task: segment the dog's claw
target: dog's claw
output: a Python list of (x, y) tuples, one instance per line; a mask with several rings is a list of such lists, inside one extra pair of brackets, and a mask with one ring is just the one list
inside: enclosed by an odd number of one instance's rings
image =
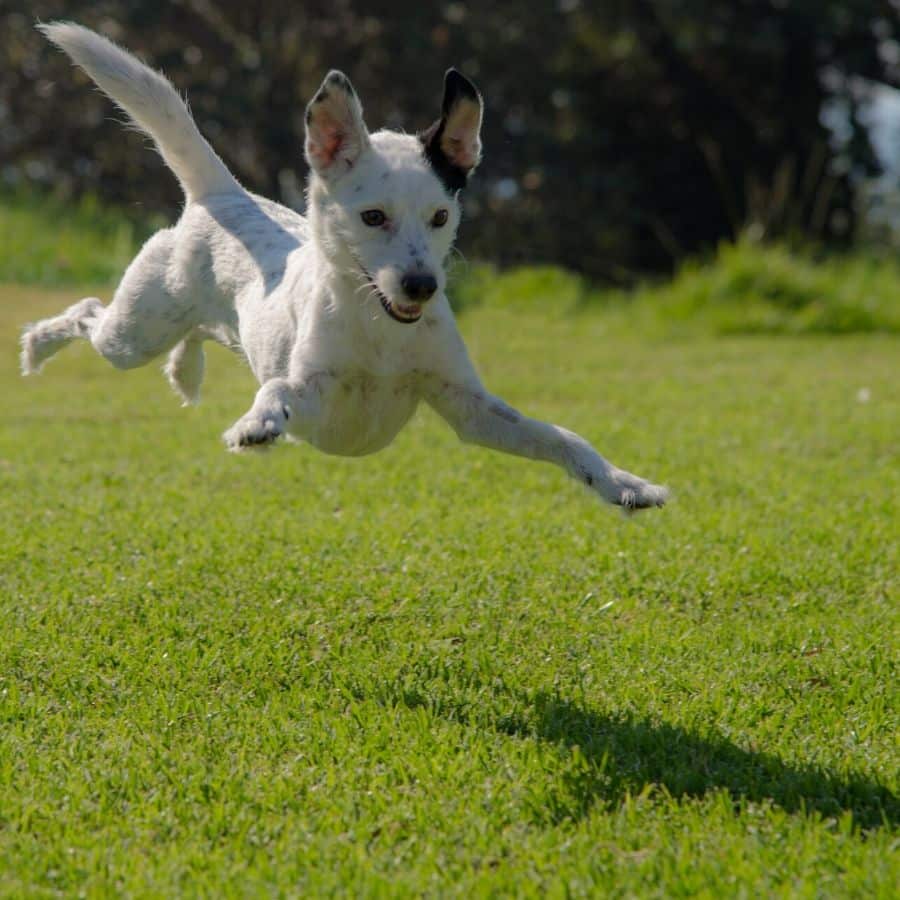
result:
[(669, 493), (667, 488), (647, 482), (631, 485), (623, 489), (618, 499), (613, 502), (629, 514), (645, 509), (664, 506), (667, 501)]

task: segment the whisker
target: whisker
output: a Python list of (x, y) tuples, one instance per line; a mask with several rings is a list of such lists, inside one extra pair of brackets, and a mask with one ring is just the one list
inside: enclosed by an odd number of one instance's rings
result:
[(373, 281), (365, 280), (360, 283), (360, 285), (354, 290), (354, 294), (357, 294), (361, 291), (367, 288), (373, 293), (379, 290), (377, 284)]
[(373, 299), (378, 299), (377, 293), (377, 288), (373, 288), (366, 296), (363, 301), (363, 304), (371, 307), (370, 321), (377, 321), (379, 310), (381, 306), (380, 298), (377, 305), (370, 304)]
[(451, 253), (455, 256), (449, 269), (449, 275), (453, 281), (466, 275), (471, 267), (469, 261), (459, 249), (455, 247), (451, 247)]

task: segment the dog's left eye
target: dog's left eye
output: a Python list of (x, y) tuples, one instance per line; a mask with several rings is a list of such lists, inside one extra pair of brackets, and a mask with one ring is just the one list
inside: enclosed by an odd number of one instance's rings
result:
[(447, 209), (438, 209), (435, 213), (431, 221), (431, 225), (436, 228), (443, 227), (448, 221), (449, 214)]
[(376, 209), (369, 210), (366, 210), (361, 213), (361, 218), (364, 224), (370, 227), (379, 227), (385, 224), (386, 220), (386, 216), (383, 211)]

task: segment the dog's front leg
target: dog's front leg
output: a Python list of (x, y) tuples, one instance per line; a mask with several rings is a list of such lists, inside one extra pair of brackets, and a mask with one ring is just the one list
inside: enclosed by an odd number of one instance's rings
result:
[(269, 445), (286, 431), (303, 438), (309, 431), (321, 408), (321, 397), (329, 377), (320, 373), (297, 379), (277, 378), (265, 382), (259, 390), (250, 410), (223, 434), (223, 438), (228, 449), (233, 452), (260, 448)]
[(502, 401), (475, 385), (465, 386), (433, 378), (426, 388), (425, 396), (430, 405), (452, 426), (461, 440), (532, 459), (550, 462), (562, 467), (571, 476), (593, 490), (608, 502), (629, 509), (638, 509), (664, 505), (668, 490), (614, 466), (596, 452), (588, 442), (578, 435), (563, 428), (526, 417)]

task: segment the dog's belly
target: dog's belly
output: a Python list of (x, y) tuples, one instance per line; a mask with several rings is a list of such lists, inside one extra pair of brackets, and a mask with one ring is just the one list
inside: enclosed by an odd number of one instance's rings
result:
[(331, 455), (358, 456), (373, 453), (386, 447), (409, 420), (417, 406), (417, 395), (410, 378), (354, 376), (337, 380), (322, 397), (320, 414), (304, 438), (318, 449)]

